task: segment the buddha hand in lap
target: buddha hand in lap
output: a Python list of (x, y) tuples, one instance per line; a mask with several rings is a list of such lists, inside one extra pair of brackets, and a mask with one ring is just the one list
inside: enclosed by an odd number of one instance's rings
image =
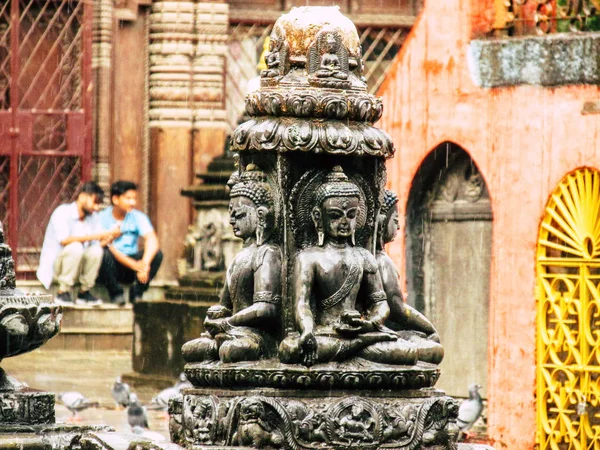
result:
[(349, 181), (339, 165), (325, 178), (325, 182), (316, 190), (312, 216), (317, 232), (319, 245), (304, 249), (297, 255), (294, 266), (293, 291), (296, 319), (300, 334), (290, 334), (280, 345), (279, 354), (283, 363), (302, 363), (308, 366), (321, 362), (342, 361), (355, 357), (388, 364), (415, 364), (417, 354), (414, 346), (400, 338), (391, 330), (384, 326), (389, 310), (375, 257), (365, 249), (353, 245), (361, 193), (357, 186)]
[(223, 362), (251, 361), (274, 356), (276, 352), (275, 337), (279, 306), (281, 301), (281, 255), (279, 247), (270, 242), (274, 224), (274, 210), (273, 197), (270, 186), (265, 182), (264, 174), (253, 165), (249, 165), (238, 182), (231, 188), (229, 211), (234, 235), (244, 240), (243, 247), (235, 257), (226, 274), (226, 278), (219, 305), (209, 308), (204, 324), (206, 331), (199, 338), (186, 343), (182, 348), (184, 359), (189, 362), (208, 361), (219, 360)]
[(439, 336), (433, 324), (421, 313), (409, 305), (405, 304), (400, 288), (398, 272), (394, 263), (384, 250), (384, 245), (394, 240), (398, 230), (398, 198), (393, 191), (385, 190), (383, 203), (378, 220), (379, 235), (378, 240), (378, 251), (376, 257), (390, 311), (386, 325), (397, 331), (398, 335), (412, 343), (417, 349), (419, 360), (436, 364), (442, 361), (445, 351), (439, 342)]

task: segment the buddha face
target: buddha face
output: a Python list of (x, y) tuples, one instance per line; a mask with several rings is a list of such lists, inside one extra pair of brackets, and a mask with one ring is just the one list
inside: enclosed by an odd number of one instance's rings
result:
[(389, 217), (387, 221), (384, 225), (383, 234), (383, 239), (384, 243), (388, 243), (393, 241), (397, 234), (399, 228), (399, 224), (398, 211), (397, 206), (394, 206)]
[(323, 229), (326, 235), (334, 239), (345, 238), (351, 238), (356, 228), (357, 218), (358, 214), (359, 200), (357, 197), (330, 197), (323, 201), (321, 209), (323, 216)]
[(237, 237), (245, 240), (255, 236), (258, 221), (256, 207), (253, 201), (244, 196), (238, 196), (231, 199), (229, 204), (230, 222), (232, 226), (234, 235)]

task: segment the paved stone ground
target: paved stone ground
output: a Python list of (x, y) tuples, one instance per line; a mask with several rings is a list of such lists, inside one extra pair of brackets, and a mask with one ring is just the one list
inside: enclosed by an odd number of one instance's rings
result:
[[(100, 403), (98, 407), (88, 409), (80, 413), (81, 419), (80, 424), (103, 424), (111, 426), (118, 432), (130, 432), (125, 410), (116, 410), (111, 394), (111, 388), (116, 377), (120, 375), (132, 372), (131, 353), (124, 351), (50, 351), (42, 349), (2, 361), (2, 367), (10, 375), (36, 389), (58, 393), (68, 391), (79, 391), (91, 401)], [(166, 413), (149, 409), (148, 413), (150, 429), (169, 439), (168, 430), (168, 421)], [(134, 391), (144, 405), (149, 405), (153, 396), (159, 392), (156, 388), (140, 385)], [(473, 443), (485, 442), (485, 426), (481, 418), (473, 429), (475, 436), (468, 441)], [(57, 399), (56, 412), (57, 422), (63, 422), (71, 417), (71, 413)]]
[[(2, 360), (2, 368), (17, 380), (26, 382), (30, 387), (56, 394), (67, 391), (79, 391), (91, 401), (100, 403), (98, 407), (88, 409), (80, 413), (80, 424), (104, 424), (112, 427), (119, 432), (130, 432), (125, 410), (116, 410), (111, 394), (111, 387), (116, 377), (132, 371), (130, 352), (101, 351), (92, 352), (74, 351), (62, 352), (41, 350)], [(148, 415), (150, 429), (163, 435), (168, 439), (168, 420), (163, 412), (149, 410)], [(148, 405), (158, 392), (153, 388), (141, 386), (134, 389), (143, 404)], [(57, 398), (56, 413), (56, 422), (65, 422), (72, 415)]]

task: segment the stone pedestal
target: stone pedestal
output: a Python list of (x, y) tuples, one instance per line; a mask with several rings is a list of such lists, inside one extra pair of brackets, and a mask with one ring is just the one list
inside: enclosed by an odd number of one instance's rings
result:
[(6, 425), (38, 425), (55, 423), (55, 399), (54, 394), (39, 391), (27, 388), (17, 390), (0, 392), (0, 422), (3, 428)]
[(359, 361), (315, 366), (308, 370), (304, 366), (284, 365), (272, 360), (254, 364), (223, 364), (219, 363), (189, 364), (185, 373), (195, 386), (206, 386), (183, 391), (183, 396), (173, 401), (170, 409), (171, 419), (170, 428), (172, 441), (188, 448), (199, 446), (206, 448), (239, 447), (299, 449), (304, 448), (337, 449), (357, 448), (366, 449), (384, 448), (393, 449), (452, 449), (458, 433), (456, 422), (458, 403), (432, 387), (440, 373), (436, 366), (422, 363), (409, 367), (396, 367), (369, 363), (361, 366)]

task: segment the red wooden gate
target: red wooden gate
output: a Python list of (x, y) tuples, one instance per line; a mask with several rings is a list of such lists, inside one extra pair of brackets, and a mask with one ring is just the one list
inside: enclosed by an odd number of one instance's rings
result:
[(72, 200), (81, 182), (90, 178), (91, 170), (92, 134), (91, 35), (93, 2), (81, 0), (5, 0), (0, 3), (0, 217), (17, 262), (17, 270), (22, 277), (32, 273), (38, 265), (39, 252), (50, 215), (56, 206)]

